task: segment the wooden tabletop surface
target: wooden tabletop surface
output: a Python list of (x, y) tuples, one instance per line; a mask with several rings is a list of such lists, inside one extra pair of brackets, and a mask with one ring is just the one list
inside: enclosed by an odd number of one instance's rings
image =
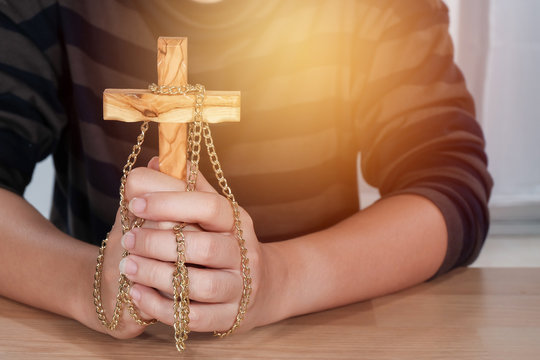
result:
[(396, 294), (327, 311), (295, 318), (221, 340), (208, 334), (190, 334), (186, 351), (181, 355), (175, 351), (171, 328), (161, 325), (150, 326), (146, 333), (135, 339), (118, 340), (90, 330), (76, 322), (53, 314), (22, 305), (0, 297), (0, 359), (166, 359), (170, 358), (199, 359), (451, 359), (540, 359), (540, 268), (502, 269), (457, 269), (435, 280)]

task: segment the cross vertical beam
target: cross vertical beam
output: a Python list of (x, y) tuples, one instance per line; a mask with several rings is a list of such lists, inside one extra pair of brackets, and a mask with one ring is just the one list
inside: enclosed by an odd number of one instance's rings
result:
[[(160, 171), (180, 179), (186, 179), (187, 139), (187, 123), (159, 123), (159, 165)], [(187, 55), (187, 38), (160, 37), (158, 40), (157, 51), (157, 63), (158, 85), (173, 86), (179, 86), (188, 84), (187, 77), (188, 62)]]

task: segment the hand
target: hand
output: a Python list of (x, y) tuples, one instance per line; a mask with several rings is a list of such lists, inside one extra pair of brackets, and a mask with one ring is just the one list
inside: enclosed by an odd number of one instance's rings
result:
[[(115, 222), (108, 236), (108, 241), (104, 253), (104, 260), (101, 281), (101, 293), (102, 305), (104, 309), (107, 322), (111, 323), (113, 319), (113, 314), (116, 306), (117, 298), (119, 291), (119, 283), (120, 273), (118, 265), (122, 258), (123, 251), (120, 240), (122, 236), (122, 227), (120, 213), (118, 209), (116, 216)], [(103, 326), (103, 324), (95, 324), (96, 330), (105, 332), (114, 337), (124, 339), (131, 338), (137, 336), (143, 332), (145, 327), (137, 324), (128, 313), (127, 304), (123, 304), (122, 311), (116, 328), (112, 330)], [(91, 319), (96, 320), (94, 308), (92, 306)], [(145, 319), (150, 318), (145, 314), (141, 314)]]
[[(233, 218), (231, 205), (227, 199), (216, 192), (200, 173), (195, 192), (185, 192), (185, 182), (176, 179), (156, 171), (157, 159), (153, 159), (147, 168), (137, 168), (128, 176), (127, 193), (131, 213), (147, 220), (142, 228), (134, 229), (122, 237), (122, 244), (131, 253), (121, 264), (121, 269), (134, 284), (131, 290), (131, 296), (142, 313), (167, 324), (173, 324), (173, 301), (163, 294), (172, 294), (172, 275), (176, 258), (176, 242), (172, 228), (174, 224), (183, 222), (191, 224), (184, 229), (186, 253), (186, 261), (188, 265), (190, 300), (190, 330), (202, 332), (228, 330), (234, 322), (242, 292), (242, 277), (240, 269), (240, 254), (238, 244), (233, 232)], [(265, 283), (265, 251), (256, 237), (251, 218), (244, 210), (240, 208), (243, 233), (248, 254), (252, 280), (252, 295), (246, 318), (239, 329), (245, 331), (261, 323), (254, 309), (263, 308), (264, 301), (259, 301), (261, 285)]]

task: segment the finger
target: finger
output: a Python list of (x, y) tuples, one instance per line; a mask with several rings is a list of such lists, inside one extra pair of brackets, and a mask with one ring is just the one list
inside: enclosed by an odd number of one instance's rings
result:
[[(234, 317), (236, 314), (238, 305), (233, 303), (223, 304), (205, 304), (190, 302), (189, 321), (188, 327), (191, 331), (200, 332), (223, 331), (231, 327), (234, 321)], [(150, 315), (149, 316), (169, 325), (173, 325), (174, 320), (173, 313), (173, 301), (160, 295), (157, 290), (138, 284), (134, 284), (130, 293), (136, 305), (140, 311)]]
[[(161, 191), (185, 191), (186, 187), (186, 182), (163, 173), (159, 171), (159, 160), (155, 157), (148, 163), (149, 167), (139, 167), (132, 170), (128, 177), (126, 185), (126, 197), (129, 199), (147, 193)], [(214, 189), (206, 180), (203, 175), (199, 172), (195, 188), (198, 191), (217, 193)]]
[[(239, 300), (242, 289), (242, 283), (238, 273), (230, 271), (223, 271), (211, 269), (204, 269), (188, 267), (190, 299), (197, 301), (208, 303), (220, 303)], [(130, 255), (120, 261), (120, 272), (124, 274), (132, 281), (171, 294), (173, 293), (172, 280), (172, 275), (175, 269), (173, 264), (146, 258), (135, 255)]]
[(153, 170), (159, 171), (159, 157), (157, 156), (153, 156), (148, 163), (147, 167)]
[(201, 192), (184, 192), (163, 191), (145, 194), (132, 199), (129, 204), (129, 210), (135, 215), (144, 219), (153, 220), (193, 223), (199, 224), (203, 229), (211, 231), (228, 232), (232, 231), (233, 225), (233, 218), (230, 202), (225, 198), (215, 193)]
[[(157, 221), (145, 220), (144, 225), (143, 223), (142, 228), (151, 229), (168, 230), (172, 230), (175, 226), (180, 224), (179, 222), (165, 221)], [(196, 224), (186, 224), (184, 228), (185, 231), (202, 231), (202, 228)]]
[[(210, 192), (218, 193), (217, 192), (214, 188), (206, 179), (203, 174), (199, 171), (197, 173), (196, 185), (196, 189), (199, 191)], [(188, 177), (191, 170), (191, 165), (192, 165), (191, 161), (188, 161)]]
[[(143, 310), (142, 309), (138, 309), (138, 312), (137, 312), (141, 320), (142, 320), (149, 323), (150, 320), (157, 319), (151, 315)], [(131, 316), (127, 311), (123, 316), (128, 320), (126, 321), (133, 321), (132, 317)], [(132, 295), (131, 288), (130, 290), (130, 294), (132, 299), (136, 306), (136, 304)], [(145, 325), (140, 325), (143, 326)]]
[(133, 301), (141, 314), (144, 313), (149, 315), (149, 317), (157, 319), (159, 321), (172, 326), (174, 320), (173, 315), (173, 301), (160, 295), (155, 289), (139, 284), (133, 284), (130, 290), (130, 294)]
[(238, 309), (238, 303), (216, 304), (212, 304), (190, 303), (190, 330), (198, 332), (227, 331), (233, 324)]
[(164, 221), (157, 221), (145, 220), (142, 226), (142, 228), (151, 229), (170, 230), (174, 228), (174, 226), (178, 225), (179, 223), (178, 222)]
[[(186, 255), (186, 262), (213, 268), (228, 269), (237, 269), (240, 262), (240, 257), (237, 242), (233, 237), (220, 233), (213, 233), (198, 231), (186, 231), (184, 228), (184, 232)], [(138, 255), (143, 257), (172, 262), (176, 261), (176, 239), (174, 233), (170, 230), (157, 230), (140, 228), (136, 228), (125, 234), (122, 238), (122, 244), (124, 248), (134, 255)]]
[[(196, 189), (200, 191), (215, 192), (215, 190), (205, 178), (200, 171), (198, 171), (197, 176)], [(153, 170), (159, 171), (159, 158), (158, 156), (154, 156), (148, 163), (147, 167)], [(187, 168), (188, 168), (187, 172), (189, 175), (189, 173), (191, 169), (191, 163), (192, 162), (188, 161)]]
[(226, 303), (231, 302), (238, 303), (240, 299), (242, 291), (242, 280), (239, 273), (234, 271), (230, 271), (200, 268), (192, 267), (188, 267), (188, 270), (190, 299), (202, 303)]
[(132, 170), (127, 178), (126, 187), (126, 197), (129, 199), (147, 193), (159, 191), (185, 191), (186, 183), (183, 181), (167, 175), (156, 170), (144, 167), (139, 167)]
[[(127, 194), (131, 194), (130, 190), (131, 191), (136, 191), (137, 187), (131, 190), (131, 186), (138, 185), (140, 181), (147, 180), (149, 175), (145, 172), (137, 169), (145, 169), (143, 168), (136, 168), (130, 173), (131, 179), (126, 190)], [(196, 186), (196, 190), (200, 191), (211, 192), (216, 192), (212, 185), (207, 181), (200, 171), (198, 171), (197, 176)], [(147, 165), (147, 169), (154, 171), (159, 172), (159, 156), (153, 156)], [(182, 179), (182, 184), (180, 188), (174, 188), (171, 190), (184, 190), (186, 186), (185, 179)], [(188, 176), (191, 169), (191, 162), (188, 162), (187, 171)], [(135, 184), (129, 184), (134, 181), (138, 182)], [(141, 179), (133, 179), (136, 177), (141, 177)], [(160, 173), (164, 175), (166, 174)]]

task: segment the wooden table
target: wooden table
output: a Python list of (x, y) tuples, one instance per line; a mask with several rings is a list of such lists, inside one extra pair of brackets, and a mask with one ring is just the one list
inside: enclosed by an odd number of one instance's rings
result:
[(397, 294), (328, 311), (295, 318), (224, 339), (217, 339), (208, 334), (190, 334), (187, 351), (180, 356), (174, 348), (171, 328), (154, 324), (146, 333), (136, 339), (120, 341), (90, 330), (74, 321), (0, 298), (0, 359), (165, 359), (172, 358), (199, 359), (428, 359), (540, 359), (540, 268), (518, 269), (459, 269), (435, 280)]

